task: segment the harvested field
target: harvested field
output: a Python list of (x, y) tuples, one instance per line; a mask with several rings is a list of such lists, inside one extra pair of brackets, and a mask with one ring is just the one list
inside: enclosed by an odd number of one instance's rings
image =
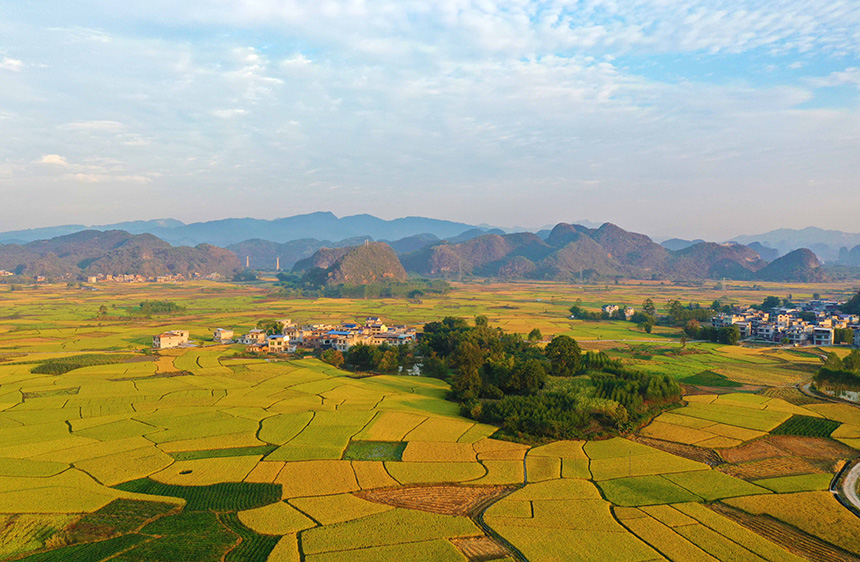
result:
[(855, 450), (840, 443), (829, 439), (812, 437), (788, 436), (774, 435), (766, 439), (771, 443), (790, 454), (801, 457), (808, 458), (837, 460), (854, 458), (857, 454)]
[(712, 466), (716, 466), (725, 462), (721, 456), (712, 450), (694, 446), (640, 436), (630, 436), (631, 440), (668, 453)]
[(357, 492), (356, 496), (369, 501), (387, 505), (447, 515), (472, 516), (479, 512), (488, 504), (507, 495), (517, 488), (511, 486), (409, 486), (411, 487), (389, 488), (376, 490)]
[(497, 541), (489, 537), (467, 537), (451, 539), (451, 543), (455, 545), (471, 562), (482, 562), (496, 560), (509, 556), (509, 551)]
[(719, 467), (721, 471), (734, 476), (746, 479), (756, 479), (792, 475), (829, 472), (830, 468), (829, 464), (819, 461), (813, 462), (793, 457), (780, 457), (733, 465), (723, 465)]

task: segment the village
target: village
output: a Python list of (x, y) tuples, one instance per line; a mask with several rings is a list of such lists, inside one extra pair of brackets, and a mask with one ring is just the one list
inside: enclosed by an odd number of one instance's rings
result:
[(711, 321), (713, 327), (720, 328), (733, 326), (738, 328), (742, 340), (785, 345), (827, 347), (841, 344), (845, 344), (860, 348), (860, 316), (853, 314), (842, 314), (839, 309), (842, 303), (817, 299), (799, 303), (795, 308), (777, 307), (767, 311), (750, 308), (715, 315)]
[[(390, 327), (377, 317), (367, 317), (363, 324), (348, 322), (337, 324), (314, 324), (298, 325), (289, 319), (279, 320), (273, 324), (279, 328), (276, 333), (266, 329), (256, 328), (236, 337), (233, 329), (218, 328), (213, 333), (212, 341), (220, 345), (237, 343), (245, 345), (245, 351), (251, 353), (272, 353), (281, 354), (294, 353), (299, 349), (303, 349), (316, 351), (330, 349), (345, 352), (355, 345), (361, 344), (377, 346), (385, 344), (395, 346), (411, 344), (417, 341), (417, 331), (412, 327), (400, 325)], [(186, 330), (172, 330), (153, 336), (152, 348), (157, 350), (194, 345), (189, 341), (190, 333)]]

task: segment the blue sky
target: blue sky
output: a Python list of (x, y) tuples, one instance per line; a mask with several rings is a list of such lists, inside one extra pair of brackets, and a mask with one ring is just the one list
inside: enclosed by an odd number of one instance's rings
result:
[(0, 1), (0, 230), (76, 222), (90, 224), (165, 217), (191, 221), (237, 216), (272, 218), (325, 209), (341, 215), (369, 213), (386, 218), (419, 215), (501, 225), (537, 226), (580, 219), (607, 221), (652, 235), (723, 238), (781, 227), (819, 226), (860, 232), (860, 4), (855, 0), (764, 1), (638, 0), (522, 1), (412, 0), (244, 0), (24, 2)]

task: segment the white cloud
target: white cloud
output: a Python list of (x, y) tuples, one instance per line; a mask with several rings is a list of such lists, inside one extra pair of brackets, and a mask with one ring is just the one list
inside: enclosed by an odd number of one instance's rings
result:
[(217, 109), (212, 111), (212, 114), (222, 119), (230, 119), (242, 116), (248, 114), (247, 110), (239, 108), (235, 108), (231, 109)]
[(90, 121), (81, 121), (69, 123), (60, 126), (61, 129), (76, 131), (111, 132), (116, 132), (122, 130), (124, 127), (123, 123), (117, 121), (107, 120), (92, 120)]
[(20, 72), (24, 67), (23, 61), (17, 59), (13, 59), (8, 57), (3, 57), (0, 61), (0, 70), (6, 70), (16, 72)]
[(854, 85), (860, 87), (860, 67), (850, 67), (842, 71), (833, 72), (827, 76), (823, 77), (809, 78), (807, 80), (809, 84), (815, 87), (833, 87), (847, 85)]
[(69, 164), (66, 158), (56, 154), (48, 154), (41, 157), (36, 163), (47, 165), (55, 165), (64, 167), (69, 166)]

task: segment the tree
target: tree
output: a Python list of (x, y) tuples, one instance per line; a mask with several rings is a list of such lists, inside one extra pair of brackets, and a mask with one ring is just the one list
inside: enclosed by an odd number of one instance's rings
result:
[(523, 362), (516, 363), (511, 373), (508, 383), (508, 389), (520, 394), (536, 394), (545, 385), (547, 377), (546, 371), (541, 361), (536, 359), (530, 359)]
[(377, 368), (384, 373), (393, 373), (399, 368), (399, 362), (397, 352), (392, 349), (383, 352), (377, 363)]
[(845, 370), (850, 371), (856, 373), (860, 372), (860, 350), (854, 349), (851, 353), (842, 360), (842, 365)]
[(335, 367), (339, 367), (344, 364), (345, 359), (341, 351), (334, 349), (329, 349), (322, 352), (321, 357), (322, 361), (331, 365)]
[(767, 310), (779, 307), (782, 303), (782, 299), (778, 297), (774, 296), (769, 296), (764, 299), (762, 306), (762, 310)]
[(537, 328), (533, 328), (529, 333), (527, 339), (532, 342), (542, 341), (543, 337), (541, 331)]
[(654, 319), (649, 317), (645, 320), (639, 323), (638, 326), (645, 332), (649, 334), (652, 333), (653, 328), (655, 324)]
[(236, 272), (233, 277), (233, 281), (238, 282), (251, 282), (257, 280), (257, 276), (256, 272), (250, 269), (245, 269)]
[(256, 327), (258, 329), (265, 330), (268, 335), (272, 335), (279, 334), (283, 332), (283, 325), (279, 321), (268, 319), (258, 320)]
[(834, 344), (848, 343), (849, 344), (853, 343), (853, 339), (854, 333), (852, 329), (848, 328), (835, 328), (834, 331)]
[(361, 343), (359, 343), (351, 347), (348, 352), (347, 358), (347, 362), (357, 370), (362, 370), (366, 371), (372, 369), (377, 359), (373, 356), (379, 352), (371, 346)]
[(108, 310), (106, 306), (104, 305), (100, 305), (98, 311), (98, 315), (99, 317), (103, 317), (107, 315)]
[(821, 299), (821, 295), (818, 293), (816, 292), (812, 294), (812, 299), (815, 300), (819, 300)]
[(484, 315), (480, 315), (475, 317), (475, 326), (478, 327), (488, 327), (489, 323), (488, 318)]
[(581, 364), (581, 350), (576, 341), (568, 336), (561, 335), (554, 337), (550, 343), (546, 346), (545, 353), (551, 364), (551, 373), (555, 376), (573, 376), (579, 371)]
[(726, 345), (736, 345), (740, 340), (740, 329), (736, 326), (728, 326), (719, 329), (718, 338), (719, 343)]

